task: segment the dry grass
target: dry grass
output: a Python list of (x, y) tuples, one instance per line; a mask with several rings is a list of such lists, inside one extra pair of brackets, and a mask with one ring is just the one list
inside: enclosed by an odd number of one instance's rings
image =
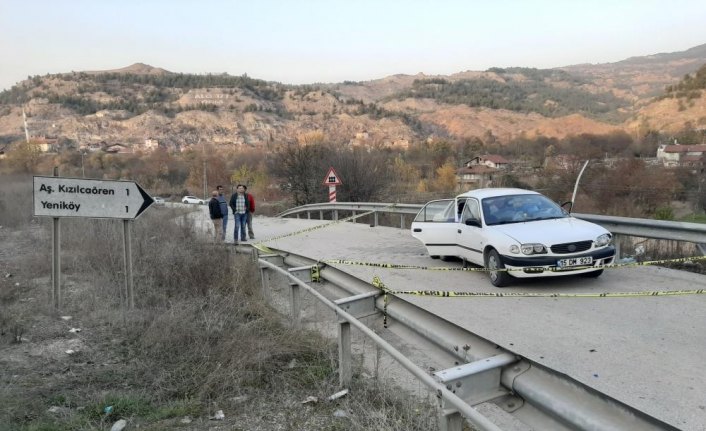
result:
[(0, 226), (3, 228), (20, 228), (28, 225), (32, 218), (32, 177), (21, 175), (0, 175)]
[[(27, 184), (11, 185), (3, 181), (0, 191), (5, 206), (0, 208), (0, 218), (5, 226), (0, 233), (0, 430), (76, 430), (105, 429), (122, 417), (134, 427), (150, 430), (180, 428), (194, 430), (221, 429), (244, 430), (426, 430), (435, 427), (434, 411), (429, 404), (419, 405), (390, 388), (362, 379), (357, 380), (349, 397), (332, 402), (301, 405), (308, 395), (323, 398), (337, 391), (336, 349), (332, 342), (311, 331), (289, 329), (260, 296), (258, 270), (250, 258), (227, 248), (204, 243), (190, 230), (171, 222), (181, 214), (165, 207), (151, 209), (134, 222), (133, 247), (136, 310), (125, 311), (122, 222), (109, 220), (61, 219), (63, 307), (57, 314), (49, 303), (51, 234), (48, 221), (19, 217), (10, 224), (7, 195), (24, 214), (31, 214), (31, 197), (22, 192)], [(225, 421), (208, 421), (217, 409), (225, 411)], [(348, 417), (333, 417), (334, 410), (345, 410)], [(188, 425), (181, 422), (186, 415), (192, 419)]]

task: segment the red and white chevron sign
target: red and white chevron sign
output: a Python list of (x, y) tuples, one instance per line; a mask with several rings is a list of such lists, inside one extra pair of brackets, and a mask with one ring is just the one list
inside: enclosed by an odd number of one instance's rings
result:
[(323, 184), (329, 186), (329, 202), (336, 202), (336, 185), (341, 185), (342, 183), (339, 176), (335, 171), (333, 167), (330, 167), (328, 173), (324, 179)]

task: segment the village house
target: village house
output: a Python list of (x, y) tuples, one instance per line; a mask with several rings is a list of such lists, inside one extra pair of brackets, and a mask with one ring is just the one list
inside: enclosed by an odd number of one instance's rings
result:
[(702, 167), (706, 162), (706, 144), (688, 145), (680, 145), (676, 143), (672, 145), (668, 145), (664, 144), (659, 146), (657, 152), (657, 160), (662, 163), (665, 167), (688, 166), (695, 167)]
[(494, 178), (500, 171), (498, 168), (489, 166), (480, 161), (484, 159), (480, 157), (476, 157), (464, 163), (466, 165), (456, 170), (456, 178), (458, 186), (460, 190), (467, 190), (491, 186)]
[(362, 146), (366, 145), (370, 143), (370, 134), (366, 131), (365, 130), (361, 132), (357, 132), (354, 137), (349, 140), (349, 145), (352, 146)]
[(107, 145), (104, 141), (99, 142), (101, 143), (94, 143), (96, 142), (85, 144), (79, 146), (79, 151), (83, 153), (90, 152), (95, 152), (99, 151), (104, 147)]
[(456, 173), (457, 183), (460, 190), (467, 190), (492, 186), (493, 180), (501, 171), (498, 169), (483, 165), (467, 165), (458, 169)]
[(467, 166), (474, 165), (482, 165), (490, 167), (495, 169), (504, 170), (509, 168), (510, 164), (508, 160), (503, 157), (499, 155), (485, 155), (483, 156), (479, 156), (472, 159), (466, 163)]
[(58, 149), (58, 138), (43, 136), (34, 136), (30, 138), (30, 142), (32, 142), (37, 145), (41, 152), (56, 152)]
[(157, 139), (150, 138), (146, 138), (144, 142), (143, 149), (150, 152), (155, 150), (159, 148), (159, 143)]
[(491, 187), (496, 179), (510, 169), (510, 161), (499, 155), (484, 155), (475, 157), (466, 162), (464, 166), (458, 169), (456, 173), (457, 181), (460, 190), (466, 190), (478, 188)]

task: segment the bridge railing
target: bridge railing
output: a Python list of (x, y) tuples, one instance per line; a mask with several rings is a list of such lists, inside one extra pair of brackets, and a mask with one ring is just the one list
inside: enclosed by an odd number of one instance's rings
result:
[[(655, 239), (679, 241), (694, 243), (703, 254), (706, 250), (706, 224), (634, 218), (590, 214), (572, 213), (574, 217), (598, 224), (604, 227), (616, 236), (621, 235)], [(376, 203), (350, 202), (335, 202), (333, 203), (321, 203), (304, 205), (287, 210), (277, 216), (281, 217), (294, 216), (298, 218), (303, 214), (311, 220), (312, 214), (319, 215), (313, 219), (324, 219), (325, 214), (332, 220), (338, 220), (341, 213), (356, 215), (358, 213), (373, 211), (371, 226), (377, 226), (379, 221), (378, 214), (390, 214), (400, 218), (399, 228), (408, 228), (407, 221), (412, 220), (423, 206), (422, 204)], [(618, 248), (619, 242), (616, 237), (615, 243)], [(621, 256), (619, 249), (617, 256)]]

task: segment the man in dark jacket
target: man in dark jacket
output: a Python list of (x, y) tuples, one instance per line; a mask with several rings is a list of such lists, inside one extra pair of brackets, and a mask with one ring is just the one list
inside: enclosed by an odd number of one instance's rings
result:
[(217, 190), (212, 192), (212, 197), (209, 202), (209, 212), (214, 228), (214, 242), (223, 241), (223, 215), (221, 211), (221, 206), (218, 198), (218, 194)]
[(221, 211), (222, 217), (223, 215), (222, 222), (222, 240), (225, 241), (225, 236), (227, 231), (228, 215), (228, 203), (224, 195), (224, 190), (222, 185), (217, 185), (216, 189), (218, 193), (217, 199), (219, 200)]
[(253, 214), (255, 210), (255, 203), (252, 194), (247, 192), (247, 186), (244, 185), (245, 194), (247, 197), (249, 205), (247, 216), (247, 229), (250, 240), (255, 239), (254, 233), (252, 225), (252, 220)]

